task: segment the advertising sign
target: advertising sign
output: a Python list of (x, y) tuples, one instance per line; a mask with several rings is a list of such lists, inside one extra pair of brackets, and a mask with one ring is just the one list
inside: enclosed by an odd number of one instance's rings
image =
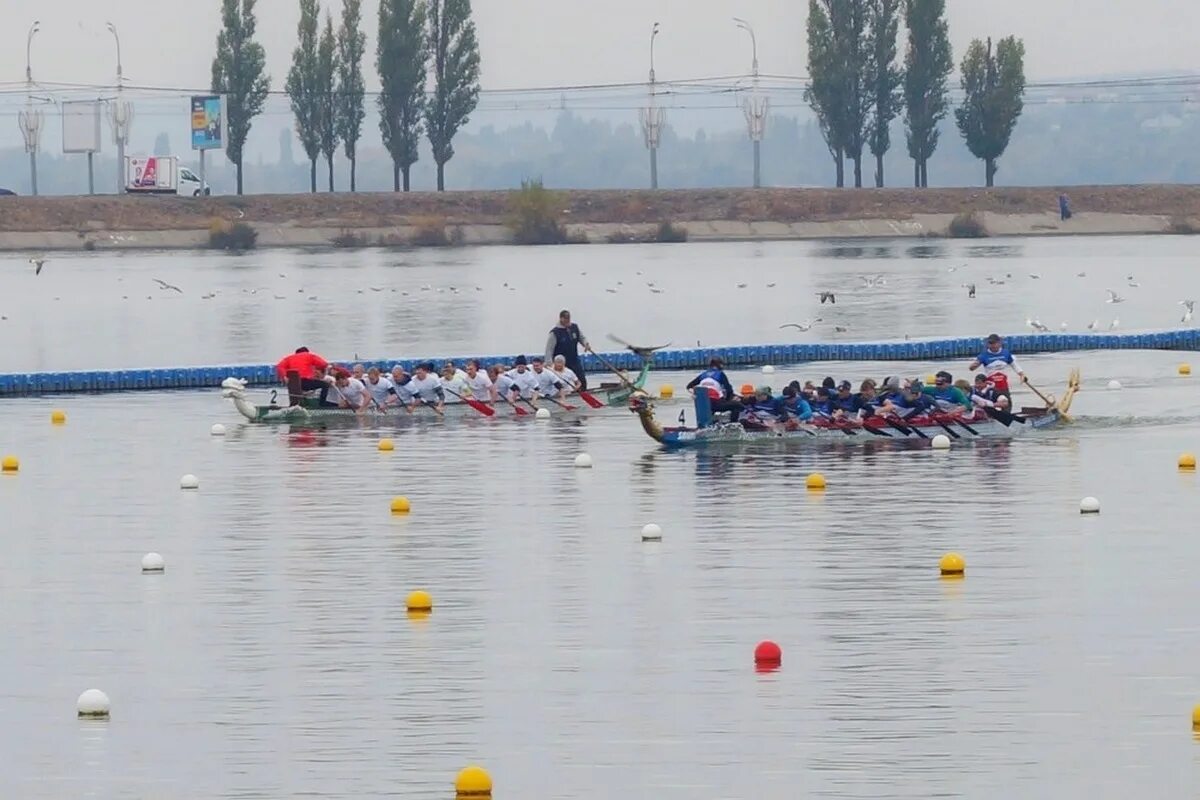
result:
[(101, 123), (100, 104), (95, 101), (64, 101), (62, 105), (63, 135), (63, 153), (95, 153), (101, 151)]
[(192, 150), (224, 149), (227, 138), (227, 107), (225, 95), (205, 95), (191, 97), (191, 128)]

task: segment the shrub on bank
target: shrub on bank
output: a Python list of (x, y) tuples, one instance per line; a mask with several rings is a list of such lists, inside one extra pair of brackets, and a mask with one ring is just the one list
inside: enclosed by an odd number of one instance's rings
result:
[(340, 233), (331, 239), (331, 243), (334, 247), (341, 248), (362, 248), (368, 246), (368, 241), (366, 237), (344, 228)]
[(661, 243), (679, 243), (688, 241), (688, 234), (686, 229), (681, 226), (675, 225), (669, 221), (664, 221), (660, 223), (655, 236), (654, 241)]
[(1194, 235), (1200, 233), (1200, 228), (1191, 220), (1182, 216), (1173, 216), (1169, 222), (1167, 229), (1168, 233), (1179, 235)]
[(957, 214), (948, 225), (947, 234), (950, 238), (987, 238), (989, 234), (985, 225), (980, 217), (974, 211)]
[(239, 222), (232, 223), (222, 220), (213, 220), (209, 227), (209, 243), (212, 248), (238, 252), (255, 249), (257, 241), (257, 231), (249, 225)]
[(444, 218), (431, 216), (416, 218), (413, 223), (413, 232), (409, 240), (411, 245), (421, 247), (443, 247), (451, 245), (451, 241), (446, 231), (446, 222)]
[(556, 192), (546, 189), (540, 179), (523, 180), (520, 189), (511, 194), (508, 203), (509, 216), (506, 224), (513, 233), (515, 242), (519, 244), (562, 244), (573, 240), (559, 220), (562, 199)]

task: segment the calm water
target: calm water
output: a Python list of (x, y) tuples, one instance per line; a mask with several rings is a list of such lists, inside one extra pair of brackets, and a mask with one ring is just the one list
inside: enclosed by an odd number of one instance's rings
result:
[[(247, 425), (215, 391), (0, 401), (0, 450), (22, 456), (21, 474), (0, 479), (5, 544), (0, 565), (0, 796), (19, 798), (448, 798), (456, 770), (475, 761), (490, 768), (500, 798), (661, 798), (1194, 797), (1200, 782), (1200, 747), (1187, 728), (1191, 706), (1200, 701), (1200, 622), (1196, 616), (1198, 476), (1176, 472), (1177, 454), (1200, 449), (1196, 380), (1174, 375), (1181, 354), (1123, 352), (1035, 357), (1026, 366), (1042, 387), (1057, 392), (1072, 365), (1085, 371), (1073, 429), (948, 451), (864, 445), (711, 453), (662, 453), (622, 409), (579, 420), (464, 420), (309, 430)], [(609, 329), (639, 339), (701, 337), (714, 343), (780, 340), (777, 322), (819, 314), (809, 289), (844, 274), (888, 273), (888, 286), (838, 297), (856, 337), (971, 334), (1039, 313), (1045, 322), (1111, 313), (1102, 293), (1135, 261), (1139, 289), (1122, 286), (1121, 323), (1170, 328), (1189, 289), (1187, 239), (1009, 242), (993, 257), (951, 246), (943, 258), (908, 260), (906, 244), (851, 261), (814, 245), (479, 250), (408, 258), (460, 259), (445, 271), (493, 288), (479, 297), (429, 291), (423, 317), (404, 299), (359, 297), (345, 276), (387, 275), (386, 254), (259, 254), (245, 260), (156, 255), (52, 260), (46, 268), (64, 298), (40, 316), (24, 301), (2, 327), (12, 368), (204, 363), (272, 359), (299, 338), (330, 353), (536, 348), (557, 305), (571, 304), (595, 338)], [(125, 319), (96, 287), (111, 276), (206, 282), (219, 290), (299, 272), (330, 301), (271, 301), (310, 313), (298, 320), (251, 299), (144, 301), (145, 318)], [(667, 275), (692, 299), (534, 291), (537, 281), (592, 270)], [(932, 365), (823, 364), (783, 369), (770, 379), (924, 373)], [(986, 274), (1027, 275), (968, 305), (955, 264)], [(109, 692), (114, 716), (106, 723), (80, 723), (73, 699), (92, 685)], [(764, 637), (784, 647), (782, 670), (757, 675), (751, 650)], [(942, 583), (936, 560), (951, 548), (967, 557), (966, 581)], [(407, 619), (403, 596), (428, 588), (437, 606), (428, 621)], [(418, 285), (449, 285), (431, 262), (400, 274)], [(151, 549), (167, 558), (165, 575), (142, 576), (138, 560)], [(802, 477), (819, 468), (830, 480), (824, 496), (806, 494)], [(495, 288), (516, 274), (531, 299), (502, 297)], [(1102, 515), (1081, 518), (1076, 504), (1087, 493), (1102, 499)], [(661, 545), (642, 544), (638, 530), (652, 520), (665, 529)], [(388, 514), (393, 494), (412, 498), (411, 516)], [(778, 273), (777, 291), (732, 286)], [(6, 285), (44, 291), (23, 274), (2, 273)], [(185, 471), (201, 477), (199, 493), (176, 488)], [(579, 451), (594, 455), (592, 471), (571, 468)], [(51, 427), (50, 408), (67, 410), (68, 426)], [(395, 438), (396, 452), (377, 452), (380, 435)], [(218, 420), (231, 429), (223, 440), (208, 435)]]

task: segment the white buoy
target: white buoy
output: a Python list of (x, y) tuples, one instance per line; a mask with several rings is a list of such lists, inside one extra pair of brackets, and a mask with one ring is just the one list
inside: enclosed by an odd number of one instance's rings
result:
[(662, 530), (660, 526), (653, 523), (651, 523), (644, 526), (641, 533), (642, 541), (662, 541)]
[(1122, 388), (1122, 384), (1118, 380), (1114, 379), (1108, 382), (1107, 387), (1110, 390), (1118, 390)]
[(775, 370), (774, 366), (768, 365), (762, 367), (762, 373), (767, 375), (774, 374)]
[(77, 698), (77, 708), (78, 716), (82, 718), (108, 718), (110, 711), (110, 699), (103, 691), (96, 689), (88, 689)]
[(931, 441), (931, 447), (936, 450), (945, 450), (951, 448), (951, 440), (946, 434), (936, 434)]
[(575, 468), (591, 468), (593, 465), (593, 459), (588, 453), (580, 453), (575, 457), (574, 464)]
[(211, 426), (210, 432), (212, 436), (222, 436), (226, 435), (226, 429), (224, 425), (220, 423), (217, 423)]
[(1089, 496), (1082, 499), (1080, 503), (1080, 513), (1087, 514), (1100, 512), (1100, 504), (1097, 498)]
[(190, 490), (199, 489), (199, 479), (194, 475), (190, 474), (186, 474), (180, 478), (180, 485), (181, 489)]
[(539, 420), (545, 420), (550, 419), (551, 415), (549, 409), (543, 408), (539, 408), (535, 414), (535, 418)]
[(142, 572), (163, 572), (165, 569), (165, 562), (162, 556), (154, 552), (145, 554), (141, 561)]

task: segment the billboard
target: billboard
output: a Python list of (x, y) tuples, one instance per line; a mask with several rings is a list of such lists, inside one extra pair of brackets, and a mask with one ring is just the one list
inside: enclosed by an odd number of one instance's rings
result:
[(227, 107), (225, 95), (191, 96), (191, 130), (192, 150), (224, 149), (227, 138)]
[(62, 106), (63, 134), (62, 141), (62, 153), (96, 153), (101, 151), (101, 110), (99, 101), (63, 101)]

